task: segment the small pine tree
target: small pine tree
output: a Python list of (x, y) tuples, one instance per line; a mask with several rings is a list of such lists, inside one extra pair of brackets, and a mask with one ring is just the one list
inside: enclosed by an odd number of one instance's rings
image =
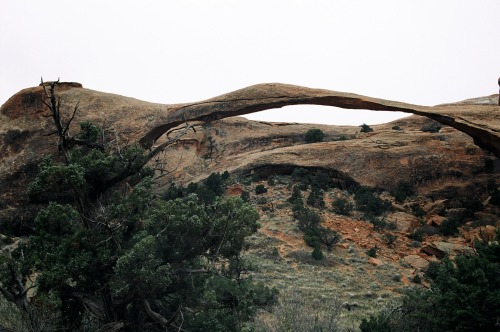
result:
[(324, 132), (322, 130), (318, 129), (311, 129), (307, 131), (305, 135), (305, 139), (306, 143), (309, 143), (322, 142), (325, 136)]
[(332, 208), (334, 212), (338, 214), (347, 216), (350, 215), (353, 209), (353, 204), (346, 199), (341, 197), (336, 199), (332, 202)]
[(361, 132), (364, 133), (373, 132), (373, 127), (372, 129), (369, 125), (365, 124), (363, 124), (359, 127), (361, 127)]
[(260, 184), (256, 186), (255, 191), (255, 192), (257, 195), (262, 194), (267, 192), (267, 188), (262, 184)]
[(312, 258), (318, 261), (324, 259), (324, 255), (320, 248), (319, 247), (315, 247), (312, 253)]

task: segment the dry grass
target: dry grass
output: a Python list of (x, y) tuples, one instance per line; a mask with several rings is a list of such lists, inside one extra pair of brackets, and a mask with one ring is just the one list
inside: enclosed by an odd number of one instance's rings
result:
[[(300, 293), (301, 300), (295, 304), (300, 303), (304, 309), (314, 308), (307, 316), (324, 315), (316, 304), (334, 301), (337, 312), (333, 331), (344, 330), (356, 330), (362, 318), (376, 312), (383, 306), (400, 297), (401, 291), (407, 284), (408, 277), (413, 272), (410, 267), (401, 264), (399, 259), (393, 260), (394, 250), (384, 247), (379, 257), (385, 263), (377, 267), (369, 264), (366, 249), (355, 241), (363, 242), (364, 247), (375, 243), (382, 247), (382, 235), (373, 231), (373, 227), (365, 222), (344, 217), (344, 226), (356, 225), (352, 229), (343, 227), (337, 231), (343, 231), (345, 245), (336, 247), (330, 252), (324, 251), (325, 260), (315, 261), (311, 256), (312, 249), (305, 244), (291, 213), (291, 209), (285, 202), (291, 193), (287, 186), (272, 187), (267, 185), (269, 191), (264, 196), (275, 205), (272, 211), (261, 212), (261, 228), (257, 234), (249, 238), (249, 248), (245, 256), (259, 267), (253, 274), (253, 278), (276, 288), (280, 291), (280, 299), (282, 304), (290, 301), (290, 294)], [(283, 315), (280, 308), (271, 313), (260, 314), (257, 321), (262, 331), (284, 331), (279, 320)], [(321, 213), (325, 220), (337, 220), (341, 217), (326, 211)], [(335, 223), (327, 223), (329, 227), (335, 227)], [(275, 198), (280, 196), (281, 202)], [(249, 185), (249, 191), (253, 188)], [(371, 234), (370, 238), (365, 234)]]

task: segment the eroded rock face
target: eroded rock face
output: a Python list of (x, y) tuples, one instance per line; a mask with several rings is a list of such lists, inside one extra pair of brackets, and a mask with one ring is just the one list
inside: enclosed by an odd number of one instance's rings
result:
[[(167, 131), (186, 122), (195, 123), (196, 132), (191, 132), (156, 158), (165, 163), (168, 174), (158, 181), (160, 187), (174, 180), (183, 183), (201, 180), (213, 172), (229, 171), (243, 176), (272, 169), (287, 172), (296, 167), (307, 167), (327, 170), (341, 187), (353, 183), (384, 188), (391, 188), (400, 180), (410, 179), (431, 189), (434, 181), (449, 182), (451, 190), (469, 189), (470, 180), (485, 182), (497, 169), (497, 159), (479, 148), (474, 143), (490, 149), (494, 154), (499, 155), (500, 110), (487, 97), (468, 102), (432, 107), (426, 107), (372, 98), (346, 93), (280, 84), (260, 84), (197, 103), (165, 105), (150, 103), (126, 97), (89, 90), (76, 83), (61, 83), (56, 86), (56, 92), (61, 98), (61, 108), (67, 120), (78, 103), (78, 110), (69, 132), (77, 132), (79, 123), (85, 120), (104, 128), (118, 147), (138, 143), (147, 148), (153, 148), (164, 142)], [(27, 202), (26, 187), (36, 174), (39, 161), (46, 155), (58, 156), (56, 137), (49, 135), (55, 130), (43, 101), (44, 95), (43, 86), (23, 89), (0, 107), (0, 223), (14, 223), (19, 226), (30, 222), (37, 207)], [(427, 133), (420, 130), (429, 120), (420, 116), (413, 116), (386, 125), (374, 126), (374, 133), (359, 133), (359, 127), (257, 122), (234, 116), (295, 104), (315, 104), (357, 109), (400, 111), (422, 115), (466, 132), (466, 134), (445, 126), (440, 133)], [(319, 127), (327, 135), (324, 142), (305, 144), (303, 137), (306, 130)], [(402, 130), (392, 130), (396, 125)]]

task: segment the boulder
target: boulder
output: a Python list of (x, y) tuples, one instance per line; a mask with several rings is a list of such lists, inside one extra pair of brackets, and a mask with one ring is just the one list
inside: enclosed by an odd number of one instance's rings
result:
[(396, 212), (388, 215), (386, 219), (389, 222), (395, 222), (397, 225), (399, 230), (403, 232), (410, 232), (419, 225), (419, 219), (413, 215), (408, 213), (402, 212)]
[(445, 214), (447, 199), (442, 199), (444, 200), (437, 200), (433, 202), (427, 204), (422, 207), (423, 210), (428, 214), (444, 215)]
[(442, 216), (433, 214), (428, 217), (426, 223), (429, 225), (436, 227), (440, 227), (443, 221), (447, 219), (446, 218)]
[(404, 262), (416, 269), (420, 269), (421, 270), (426, 269), (429, 264), (429, 262), (425, 259), (421, 257), (418, 255), (408, 255), (403, 258)]
[(422, 247), (421, 251), (427, 254), (436, 256), (437, 258), (441, 258), (447, 255), (455, 255), (462, 254), (473, 253), (473, 249), (469, 247), (464, 245), (445, 242), (436, 241)]
[(378, 266), (383, 265), (383, 262), (380, 260), (376, 258), (372, 257), (370, 257), (368, 261), (368, 263), (374, 266)]

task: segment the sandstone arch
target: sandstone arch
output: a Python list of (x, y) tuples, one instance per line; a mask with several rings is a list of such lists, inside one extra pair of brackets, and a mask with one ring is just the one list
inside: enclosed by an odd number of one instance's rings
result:
[[(362, 109), (406, 112), (428, 117), (455, 128), (473, 137), (476, 144), (500, 156), (500, 111), (497, 105), (497, 95), (475, 99), (453, 104), (429, 107), (367, 97), (354, 94), (275, 83), (254, 85), (200, 102), (167, 105), (150, 103), (127, 97), (86, 89), (76, 83), (58, 83), (56, 90), (62, 101), (62, 107), (71, 110), (79, 102), (79, 110), (70, 129), (76, 133), (79, 122), (87, 120), (103, 125), (107, 123), (116, 135), (114, 143), (124, 145), (139, 142), (144, 148), (150, 148), (156, 140), (160, 142), (167, 131), (187, 121), (211, 121), (289, 105), (308, 104), (335, 106), (350, 109)], [(22, 227), (23, 222), (31, 220), (37, 207), (28, 203), (25, 193), (28, 184), (36, 173), (38, 163), (43, 156), (57, 153), (57, 148), (52, 136), (48, 136), (53, 129), (53, 124), (47, 116), (46, 106), (41, 102), (44, 95), (42, 87), (38, 86), (21, 90), (0, 107), (0, 189), (0, 223), (13, 221)], [(256, 165), (273, 164), (282, 156), (290, 157), (292, 147), (279, 149), (279, 154), (253, 154), (251, 162)], [(326, 145), (315, 146), (315, 152), (324, 155), (330, 155), (343, 152)], [(308, 155), (312, 150), (303, 146), (301, 158), (316, 158)], [(333, 164), (331, 168), (345, 171), (353, 166), (350, 162), (342, 169)], [(384, 149), (384, 156), (389, 153)]]
[(477, 145), (492, 152), (500, 158), (500, 125), (499, 107), (495, 105), (493, 96), (452, 104), (430, 107), (368, 97), (360, 95), (321, 89), (314, 89), (298, 86), (276, 83), (254, 85), (203, 101), (187, 104), (169, 105), (167, 121), (159, 122), (138, 141), (145, 147), (150, 147), (152, 143), (168, 130), (188, 120), (210, 121), (223, 118), (247, 114), (269, 109), (278, 108), (291, 105), (308, 104), (331, 106), (349, 109), (364, 109), (378, 111), (395, 111), (415, 114), (427, 117), (457, 129), (471, 136)]

